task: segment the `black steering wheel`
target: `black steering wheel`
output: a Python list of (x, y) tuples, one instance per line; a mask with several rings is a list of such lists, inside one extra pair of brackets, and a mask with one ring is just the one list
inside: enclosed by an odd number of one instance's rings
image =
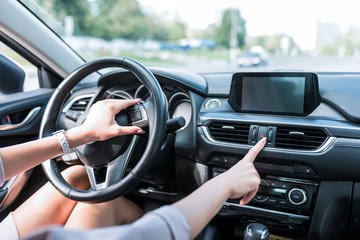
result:
[[(65, 79), (54, 92), (49, 101), (43, 117), (40, 129), (40, 138), (51, 136), (55, 129), (63, 103), (70, 92), (80, 81), (90, 74), (103, 68), (118, 67), (126, 69), (135, 75), (142, 84), (146, 87), (150, 94), (149, 100), (140, 106), (143, 116), (147, 117), (148, 127), (148, 140), (144, 151), (138, 162), (129, 174), (125, 175), (125, 170), (140, 137), (136, 135), (116, 137), (102, 142), (93, 142), (77, 148), (76, 151), (80, 159), (85, 165), (89, 178), (91, 184), (91, 188), (85, 191), (77, 189), (65, 181), (61, 175), (55, 159), (50, 159), (42, 163), (43, 170), (50, 181), (63, 195), (73, 200), (89, 202), (103, 202), (113, 199), (126, 193), (140, 181), (145, 174), (151, 162), (151, 160), (160, 148), (165, 135), (166, 127), (166, 103), (160, 86), (153, 74), (145, 67), (137, 61), (124, 57), (105, 57), (87, 63), (78, 68)], [(119, 124), (127, 124), (127, 114), (122, 112), (115, 117)]]

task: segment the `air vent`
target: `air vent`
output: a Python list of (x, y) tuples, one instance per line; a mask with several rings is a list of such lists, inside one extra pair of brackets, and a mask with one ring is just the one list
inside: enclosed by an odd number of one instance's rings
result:
[(243, 144), (247, 144), (248, 142), (248, 138), (250, 126), (249, 124), (236, 123), (232, 122), (224, 122), (216, 121), (211, 123), (208, 127), (210, 133), (213, 139), (220, 141), (236, 143)]
[(92, 97), (83, 97), (85, 98), (81, 98), (77, 100), (71, 105), (70, 110), (81, 112), (84, 112), (85, 111), (88, 104), (91, 98)]
[(275, 147), (282, 148), (290, 149), (305, 150), (313, 150), (318, 148), (324, 143), (327, 138), (326, 134), (322, 129), (304, 128), (282, 127), (278, 127), (276, 135)]

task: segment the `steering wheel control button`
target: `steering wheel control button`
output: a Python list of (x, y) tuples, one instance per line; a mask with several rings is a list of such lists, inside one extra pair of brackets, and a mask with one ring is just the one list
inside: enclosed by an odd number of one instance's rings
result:
[(130, 119), (131, 122), (135, 122), (141, 120), (142, 118), (141, 112), (138, 110), (133, 112), (132, 111), (129, 115)]
[(307, 200), (307, 195), (305, 191), (303, 189), (299, 188), (293, 188), (289, 191), (288, 196), (289, 200), (291, 204), (296, 205), (300, 205), (304, 204)]
[(82, 112), (79, 111), (70, 110), (66, 111), (66, 115), (65, 113), (66, 118), (70, 119), (76, 122), (79, 118), (81, 116)]
[(148, 120), (145, 108), (142, 104), (138, 104), (128, 108), (127, 110), (129, 125), (136, 126), (143, 128), (148, 126)]

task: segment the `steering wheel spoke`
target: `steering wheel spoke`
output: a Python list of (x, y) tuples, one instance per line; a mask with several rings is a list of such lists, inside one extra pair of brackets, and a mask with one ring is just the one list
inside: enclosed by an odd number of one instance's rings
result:
[(134, 135), (126, 151), (115, 159), (104, 166), (96, 167), (85, 165), (86, 169), (91, 185), (91, 189), (96, 191), (99, 190), (104, 189), (117, 182), (122, 180), (124, 178), (128, 164), (129, 164), (131, 157), (140, 138), (138, 135)]

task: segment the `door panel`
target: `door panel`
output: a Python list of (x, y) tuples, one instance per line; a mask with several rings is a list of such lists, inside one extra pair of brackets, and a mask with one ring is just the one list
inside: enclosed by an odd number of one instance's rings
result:
[(0, 97), (0, 147), (2, 147), (19, 143), (37, 138), (42, 117), (44, 111), (48, 101), (53, 92), (53, 89), (40, 89), (32, 91), (12, 94)]

